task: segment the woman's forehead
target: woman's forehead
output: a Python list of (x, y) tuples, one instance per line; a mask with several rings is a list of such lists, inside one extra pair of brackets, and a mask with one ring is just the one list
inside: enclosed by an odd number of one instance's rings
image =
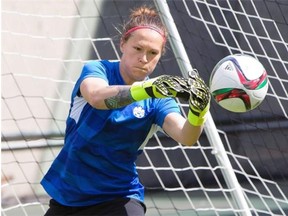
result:
[(156, 49), (162, 49), (163, 44), (164, 42), (163, 38), (160, 34), (153, 30), (149, 29), (139, 29), (131, 33), (130, 39), (136, 43), (143, 44), (143, 45), (148, 43)]

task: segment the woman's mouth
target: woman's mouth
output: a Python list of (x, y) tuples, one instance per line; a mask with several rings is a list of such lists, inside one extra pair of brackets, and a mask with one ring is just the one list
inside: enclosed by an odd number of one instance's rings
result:
[(139, 67), (135, 67), (136, 69), (146, 73), (147, 71), (147, 69), (145, 68)]

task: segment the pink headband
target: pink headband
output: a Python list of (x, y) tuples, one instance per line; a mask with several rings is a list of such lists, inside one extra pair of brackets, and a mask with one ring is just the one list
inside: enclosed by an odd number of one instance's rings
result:
[(166, 38), (163, 32), (159, 29), (153, 26), (143, 25), (145, 26), (137, 26), (130, 29), (125, 33), (124, 37), (125, 37), (129, 34), (137, 30), (142, 29), (150, 29), (155, 31), (161, 35), (164, 41), (164, 43), (166, 42)]

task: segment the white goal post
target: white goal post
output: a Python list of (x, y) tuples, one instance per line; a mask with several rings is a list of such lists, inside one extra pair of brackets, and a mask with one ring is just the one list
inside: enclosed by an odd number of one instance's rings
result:
[[(223, 175), (229, 188), (233, 190), (232, 194), (235, 202), (239, 209), (240, 214), (244, 216), (250, 216), (251, 214), (249, 207), (245, 199), (244, 194), (235, 174), (232, 166), (227, 155), (223, 144), (211, 115), (209, 111), (205, 125), (204, 129), (207, 135), (208, 139), (210, 143), (213, 147), (213, 153), (218, 161), (219, 165), (225, 167), (222, 169)], [(167, 27), (169, 34), (169, 40), (174, 53), (180, 68), (183, 77), (187, 77), (189, 71), (193, 71), (189, 58), (186, 52), (174, 21), (169, 9), (169, 7), (166, 0), (155, 0), (155, 3), (159, 10), (161, 14), (163, 21)]]
[[(92, 60), (109, 59), (113, 61), (120, 59), (119, 40), (117, 28), (128, 19), (128, 8), (133, 8), (144, 4), (154, 6), (158, 9), (169, 30), (169, 41), (167, 51), (159, 63), (153, 75), (167, 74), (187, 76), (187, 71), (195, 67), (207, 84), (212, 69), (221, 58), (234, 53), (243, 53), (251, 55), (258, 59), (267, 70), (269, 81), (269, 88), (267, 96), (261, 105), (251, 112), (240, 114), (231, 113), (221, 108), (212, 99), (210, 112), (204, 131), (196, 145), (191, 147), (183, 146), (161, 133), (154, 134), (137, 161), (137, 167), (141, 181), (145, 186), (145, 203), (147, 207), (147, 216), (241, 215), (263, 216), (288, 214), (288, 135), (288, 1), (278, 0), (244, 0), (136, 0), (63, 0), (39, 1), (23, 0), (19, 1), (1, 0), (2, 25), (1, 34), (1, 118), (1, 216), (42, 216), (48, 207), (49, 198), (39, 183), (62, 146), (65, 130), (65, 123), (69, 108), (71, 91), (84, 63)], [(187, 115), (188, 105), (178, 101), (183, 111), (183, 115)]]

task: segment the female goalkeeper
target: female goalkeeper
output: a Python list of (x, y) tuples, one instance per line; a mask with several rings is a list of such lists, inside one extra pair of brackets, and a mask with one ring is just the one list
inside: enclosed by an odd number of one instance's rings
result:
[[(70, 110), (67, 121), (64, 147), (54, 161), (41, 183), (47, 192), (52, 198), (46, 216), (69, 215), (75, 215), (140, 216), (145, 214), (144, 195), (144, 188), (139, 180), (135, 163), (137, 157), (142, 151), (145, 145), (157, 129), (161, 128), (174, 140), (185, 145), (193, 145), (200, 136), (207, 111), (208, 111), (210, 98), (208, 89), (202, 79), (198, 76), (191, 76), (187, 79), (175, 76), (164, 75), (151, 79), (147, 77), (151, 75), (164, 51), (167, 38), (167, 32), (155, 10), (146, 6), (142, 6), (132, 11), (130, 19), (123, 27), (120, 44), (122, 54), (120, 62), (112, 62), (105, 60), (89, 62), (85, 65), (72, 93)], [(175, 97), (183, 97), (189, 100), (190, 107), (187, 120), (180, 113), (180, 109), (175, 101)]]

